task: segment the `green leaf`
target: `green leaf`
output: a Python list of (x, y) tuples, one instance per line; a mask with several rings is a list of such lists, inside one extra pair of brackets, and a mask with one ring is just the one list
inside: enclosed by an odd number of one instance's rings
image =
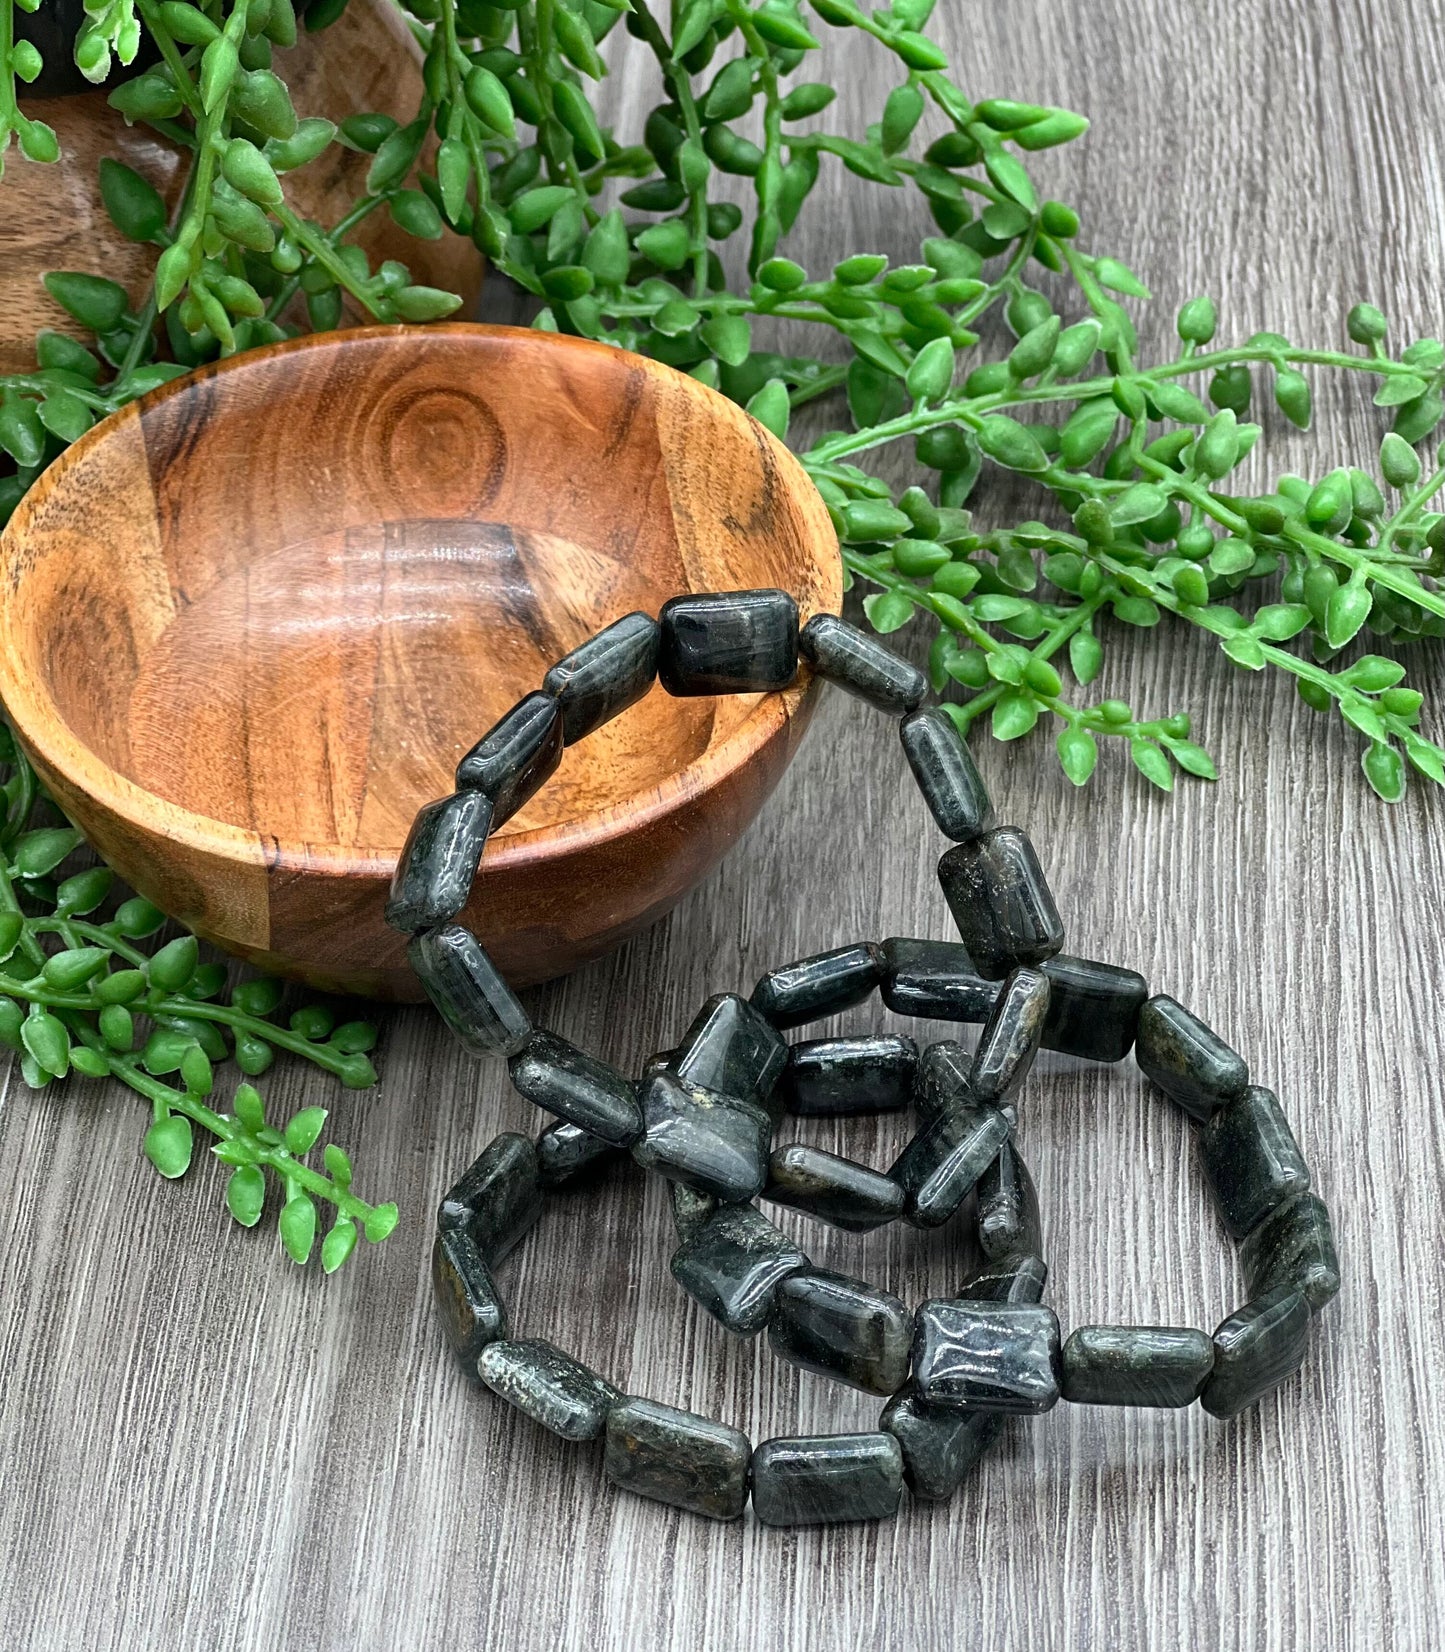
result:
[(986, 455), (1005, 468), (1027, 473), (1037, 473), (1049, 469), (1049, 457), (1032, 430), (1005, 414), (992, 414), (983, 420), (977, 432), (978, 443)]
[(1070, 668), (1077, 682), (1085, 687), (1096, 679), (1103, 663), (1103, 648), (1092, 632), (1080, 630), (1070, 638), (1069, 647)]
[(316, 1105), (299, 1111), (289, 1122), (284, 1131), (286, 1147), (294, 1155), (304, 1155), (315, 1143), (325, 1123), (327, 1110)]
[(938, 401), (946, 396), (952, 384), (955, 370), (955, 354), (952, 342), (947, 337), (931, 339), (919, 352), (907, 369), (905, 384), (908, 394), (918, 403)]
[(373, 1209), (365, 1220), (364, 1229), (366, 1238), (373, 1243), (380, 1243), (393, 1231), (397, 1223), (399, 1215), (397, 1207), (394, 1203), (386, 1203)]
[(127, 296), (125, 290), (115, 282), (82, 272), (52, 271), (45, 274), (42, 279), (47, 292), (72, 318), (90, 331), (99, 334), (111, 333), (118, 327), (127, 311)]
[(1425, 380), (1412, 375), (1403, 374), (1386, 377), (1373, 398), (1374, 405), (1382, 407), (1396, 407), (1416, 400), (1427, 393), (1429, 386)]
[(339, 1188), (344, 1190), (350, 1187), (352, 1178), (352, 1167), (349, 1158), (341, 1148), (334, 1144), (328, 1144), (324, 1151), (324, 1159), (325, 1169)]
[(1149, 385), (1148, 395), (1161, 415), (1188, 424), (1204, 425), (1209, 422), (1211, 415), (1205, 404), (1184, 386), (1169, 380), (1162, 380)]
[(1325, 628), (1326, 640), (1331, 648), (1342, 648), (1360, 631), (1370, 613), (1373, 599), (1369, 590), (1363, 581), (1352, 580), (1337, 588), (1328, 599)]
[(1264, 668), (1265, 660), (1262, 646), (1256, 638), (1244, 632), (1238, 632), (1225, 637), (1222, 644), (1223, 652), (1234, 663), (1244, 669), (1257, 670)]
[(68, 1031), (60, 1020), (49, 1012), (27, 1015), (22, 1025), (20, 1035), (25, 1049), (41, 1072), (57, 1078), (64, 1077), (69, 1068), (70, 1039)]
[(1116, 527), (1123, 527), (1151, 520), (1162, 512), (1169, 503), (1169, 497), (1162, 488), (1146, 481), (1134, 484), (1110, 502), (1108, 508), (1110, 519)]
[(1402, 736), (1409, 761), (1419, 772), (1438, 784), (1445, 785), (1445, 751), (1411, 731), (1406, 731)]
[(236, 1222), (246, 1228), (254, 1227), (261, 1217), (265, 1194), (265, 1178), (260, 1168), (253, 1164), (243, 1164), (235, 1170), (227, 1182), (226, 1199), (229, 1211)]
[(1151, 295), (1149, 290), (1129, 268), (1119, 260), (1104, 256), (1094, 262), (1094, 275), (1102, 286), (1119, 293), (1140, 299), (1148, 299)]
[(148, 1130), (144, 1139), (144, 1153), (158, 1172), (167, 1179), (176, 1179), (183, 1175), (190, 1165), (193, 1147), (193, 1134), (189, 1119), (179, 1114), (172, 1114), (153, 1123)]
[(978, 597), (973, 601), (972, 610), (974, 619), (983, 623), (996, 623), (1017, 617), (1033, 610), (1037, 606), (1026, 599), (999, 593), (989, 593)]
[(1065, 775), (1076, 787), (1085, 785), (1094, 771), (1098, 755), (1097, 741), (1088, 730), (1079, 726), (1070, 726), (1061, 731), (1056, 743), (1059, 759)]
[(1173, 740), (1169, 746), (1169, 751), (1177, 765), (1190, 774), (1211, 781), (1218, 780), (1217, 769), (1212, 759), (1205, 749), (1187, 740)]
[(1405, 793), (1407, 779), (1405, 765), (1398, 751), (1392, 746), (1373, 740), (1362, 754), (1361, 764), (1364, 774), (1374, 791), (1387, 803), (1399, 802)]
[(1419, 481), (1421, 470), (1419, 457), (1409, 443), (1394, 431), (1386, 434), (1381, 444), (1380, 455), (1382, 473), (1389, 485), (1399, 490), (1415, 486)]
[(1145, 739), (1136, 737), (1130, 741), (1130, 753), (1135, 766), (1153, 785), (1166, 792), (1172, 792), (1174, 785), (1174, 774), (1167, 756), (1157, 745)]
[(865, 613), (870, 623), (877, 632), (886, 635), (899, 629), (913, 617), (914, 604), (902, 591), (886, 591), (865, 597), (863, 603)]
[(316, 1205), (307, 1193), (298, 1190), (285, 1202), (278, 1219), (278, 1228), (283, 1245), (287, 1253), (296, 1264), (304, 1264), (309, 1257), (315, 1238), (317, 1223)]
[(1378, 693), (1392, 688), (1405, 677), (1405, 667), (1400, 661), (1377, 655), (1364, 655), (1354, 662), (1341, 674), (1342, 679), (1353, 687), (1368, 693)]
[(751, 330), (745, 315), (725, 315), (715, 317), (704, 324), (700, 331), (700, 338), (718, 359), (731, 366), (741, 366), (747, 359), (751, 350)]
[(1259, 608), (1249, 628), (1259, 637), (1273, 641), (1286, 641), (1297, 635), (1309, 625), (1311, 616), (1309, 608), (1302, 604), (1272, 604)]
[(235, 1093), (233, 1104), (234, 1114), (239, 1124), (250, 1134), (257, 1135), (265, 1126), (264, 1107), (259, 1093), (251, 1085), (240, 1085)]
[(329, 1275), (337, 1271), (347, 1260), (353, 1252), (358, 1241), (358, 1232), (354, 1221), (342, 1215), (323, 1239), (321, 1258), (323, 1272)]
[(1013, 692), (1004, 695), (997, 701), (993, 709), (991, 725), (994, 737), (1001, 741), (1009, 741), (1020, 737), (1031, 731), (1037, 723), (1039, 712), (1038, 704), (1031, 694), (1024, 692)]
[(80, 833), (72, 828), (46, 828), (26, 833), (16, 840), (10, 855), (17, 875), (28, 878), (43, 876), (53, 871), (82, 841)]
[(791, 406), (786, 385), (780, 378), (771, 378), (746, 402), (746, 411), (780, 440), (785, 438), (790, 420)]
[(66, 993), (74, 992), (105, 969), (111, 954), (106, 948), (90, 946), (64, 950), (51, 956), (43, 966), (42, 975), (45, 982), (59, 992)]
[(1003, 150), (996, 149), (988, 152), (985, 157), (985, 168), (991, 181), (1000, 189), (1027, 210), (1033, 212), (1037, 205), (1037, 198), (1027, 171), (1017, 158)]

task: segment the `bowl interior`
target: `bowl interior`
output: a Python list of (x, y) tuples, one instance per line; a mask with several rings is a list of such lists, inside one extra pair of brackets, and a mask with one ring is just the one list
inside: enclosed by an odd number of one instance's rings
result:
[[(452, 327), (329, 335), (238, 360), (154, 399), (71, 455), (25, 526), (29, 558), (63, 555), (62, 577), (25, 581), (32, 672), (61, 729), (121, 779), (191, 815), (259, 834), (281, 849), (366, 862), (395, 854), (421, 800), (449, 792), (457, 759), (557, 658), (611, 620), (682, 591), (776, 585), (793, 590), (805, 612), (837, 602), (818, 550), (817, 502), (800, 500), (791, 461), (739, 410), (694, 382), (605, 347), (508, 329)], [(746, 720), (757, 698), (674, 700), (657, 690), (565, 756), (559, 775), (503, 829), (509, 835), (553, 827), (649, 794)]]

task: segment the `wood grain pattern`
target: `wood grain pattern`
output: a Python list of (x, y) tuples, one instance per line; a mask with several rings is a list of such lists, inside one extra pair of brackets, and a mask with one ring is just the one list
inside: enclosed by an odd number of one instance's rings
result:
[[(546, 1438), (454, 1380), (425, 1298), (428, 1210), (449, 1174), (500, 1129), (535, 1126), (499, 1071), (466, 1064), (421, 1011), (389, 1019), (380, 1096), (356, 1099), (286, 1067), (269, 1080), (279, 1104), (326, 1104), (373, 1186), (409, 1213), (396, 1237), (329, 1284), (280, 1262), (270, 1219), (251, 1237), (228, 1231), (214, 1171), (162, 1190), (141, 1158), (135, 1101), (85, 1087), (35, 1100), (13, 1080), (0, 1115), (0, 1163), (12, 1234), (0, 1260), (0, 1622), (29, 1646), (639, 1648), (1240, 1649), (1430, 1648), (1445, 1614), (1445, 1325), (1438, 1288), (1445, 1118), (1434, 995), (1445, 928), (1441, 799), (1420, 789), (1393, 812), (1373, 802), (1354, 771), (1356, 742), (1170, 630), (1106, 669), (1105, 689), (1162, 711), (1190, 704), (1226, 778), (1162, 798), (1114, 756), (1089, 792), (1076, 796), (1039, 743), (980, 751), (1002, 813), (1031, 827), (1079, 948), (1137, 966), (1213, 1020), (1280, 1091), (1335, 1218), (1346, 1288), (1320, 1321), (1304, 1375), (1256, 1414), (1223, 1426), (1204, 1416), (1065, 1408), (1017, 1430), (954, 1502), (875, 1529), (782, 1533), (712, 1526), (607, 1491), (595, 1456)], [(1440, 6), (1352, 0), (1204, 10), (1185, 0), (1018, 0), (952, 8), (939, 27), (969, 88), (1067, 102), (1097, 119), (1083, 144), (1039, 161), (1038, 176), (1084, 212), (1090, 245), (1130, 256), (1161, 298), (1149, 337), (1163, 348), (1174, 305), (1209, 284), (1232, 337), (1269, 325), (1311, 341), (1337, 338), (1347, 302), (1373, 296), (1406, 328), (1439, 333), (1445, 268), (1441, 125), (1429, 116), (1445, 66)], [(939, 845), (884, 722), (834, 695), (772, 801), (721, 868), (663, 923), (567, 980), (528, 995), (535, 1015), (611, 1060), (634, 1064), (678, 1034), (702, 997), (812, 948), (887, 931), (951, 932), (932, 869)], [(1184, 1127), (1128, 1068), (1107, 1075), (1049, 1058), (1023, 1104), (1025, 1146), (1040, 1183), (1057, 1307), (1066, 1326), (1101, 1317), (1212, 1325), (1241, 1288), (1228, 1245), (1208, 1214)], [(597, 1205), (551, 1214), (503, 1274), (525, 1333), (552, 1336), (630, 1387), (766, 1434), (867, 1424), (872, 1408), (720, 1335), (671, 1284), (661, 1190), (626, 1177)], [(959, 1263), (946, 1238), (825, 1236), (799, 1223), (816, 1260), (884, 1282), (911, 1301), (950, 1284)], [(833, 172), (804, 256), (875, 246), (903, 255), (917, 209)], [(1270, 428), (1270, 471), (1370, 452), (1378, 420), (1357, 392), (1325, 403), (1312, 437)], [(843, 77), (846, 127), (875, 115), (891, 76), (871, 53)], [(897, 1143), (894, 1123), (806, 1135), (880, 1161)], [(610, 90), (631, 111), (652, 101), (653, 80), (627, 66)], [(1421, 683), (1439, 683), (1438, 655), (1420, 654)]]

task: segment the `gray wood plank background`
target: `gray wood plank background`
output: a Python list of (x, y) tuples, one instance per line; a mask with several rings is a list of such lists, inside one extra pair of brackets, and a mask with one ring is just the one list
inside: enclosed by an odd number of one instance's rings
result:
[[(1434, 996), (1442, 963), (1442, 797), (1418, 789), (1391, 811), (1365, 792), (1352, 739), (1307, 714), (1284, 685), (1242, 679), (1203, 645), (1164, 629), (1109, 667), (1108, 690), (1160, 711), (1190, 706), (1225, 778), (1161, 797), (1113, 753), (1085, 795), (1067, 786), (1042, 740), (980, 753), (1002, 815), (1032, 828), (1078, 951), (1133, 964), (1214, 1021), (1281, 1094), (1335, 1218), (1347, 1285), (1319, 1323), (1304, 1375), (1243, 1419), (1064, 1407), (1011, 1435), (949, 1506), (908, 1508), (892, 1525), (785, 1533), (708, 1524), (606, 1489), (595, 1450), (566, 1447), (463, 1385), (442, 1348), (424, 1284), (431, 1208), (441, 1187), (498, 1129), (535, 1126), (498, 1066), (470, 1066), (422, 1011), (387, 1018), (378, 1091), (360, 1099), (285, 1065), (267, 1081), (279, 1105), (326, 1104), (371, 1188), (402, 1202), (404, 1226), (331, 1283), (278, 1257), (273, 1220), (245, 1236), (224, 1216), (218, 1165), (165, 1189), (142, 1160), (136, 1099), (87, 1084), (32, 1097), (12, 1074), (0, 1098), (0, 1178), (8, 1232), (0, 1262), (0, 1626), (7, 1644), (43, 1647), (725, 1647), (1338, 1648), (1436, 1645), (1445, 1605), (1445, 1357), (1440, 1282), (1445, 1119)], [(1442, 12), (1437, 0), (1207, 6), (1199, 0), (942, 0), (937, 28), (967, 89), (1064, 103), (1094, 117), (1089, 138), (1036, 164), (1047, 189), (1081, 209), (1089, 248), (1122, 254), (1153, 283), (1159, 300), (1145, 338), (1163, 347), (1177, 303), (1205, 286), (1220, 300), (1224, 337), (1271, 326), (1311, 343), (1339, 340), (1347, 304), (1371, 296), (1406, 330), (1442, 330)], [(939, 845), (884, 722), (834, 696), (782, 786), (722, 869), (666, 920), (615, 956), (530, 996), (538, 1018), (625, 1067), (671, 1040), (707, 992), (743, 988), (779, 960), (862, 936), (951, 933), (932, 869)], [(1212, 1325), (1241, 1295), (1234, 1260), (1205, 1204), (1184, 1126), (1138, 1077), (1046, 1058), (1024, 1103), (1023, 1140), (1041, 1186), (1055, 1303), (1065, 1326), (1103, 1319)], [(871, 1426), (872, 1404), (724, 1338), (667, 1278), (668, 1224), (659, 1186), (633, 1174), (545, 1222), (503, 1275), (522, 1333), (551, 1336), (629, 1388), (768, 1434)], [(920, 228), (917, 204), (830, 170), (797, 251), (821, 265), (849, 249), (908, 253)], [(894, 1232), (860, 1241), (807, 1228), (812, 1255), (916, 1299), (952, 1288), (962, 1265), (949, 1240)], [(1379, 423), (1358, 390), (1324, 390), (1314, 434), (1269, 430), (1269, 472), (1368, 455)], [(829, 34), (849, 128), (879, 110), (891, 76), (881, 56)], [(881, 1162), (899, 1145), (891, 1120), (814, 1137)], [(648, 106), (654, 86), (630, 52), (608, 86), (622, 120)], [(1415, 662), (1421, 687), (1439, 682), (1437, 656)]]

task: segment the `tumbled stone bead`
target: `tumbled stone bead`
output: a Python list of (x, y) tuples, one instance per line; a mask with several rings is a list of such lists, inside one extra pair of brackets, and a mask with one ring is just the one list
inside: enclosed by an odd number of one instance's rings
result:
[(1042, 970), (1025, 967), (1012, 971), (1003, 984), (977, 1045), (969, 1081), (974, 1100), (981, 1105), (1001, 1105), (1013, 1099), (1024, 1083), (1037, 1055), (1050, 999), (1050, 982)]
[(1249, 1407), (1290, 1377), (1301, 1366), (1307, 1346), (1310, 1308), (1302, 1293), (1290, 1286), (1282, 1284), (1224, 1319), (1213, 1334), (1214, 1360), (1212, 1373), (1200, 1394), (1201, 1407), (1217, 1417), (1230, 1417)]
[(492, 827), (500, 826), (533, 795), (558, 767), (563, 749), (563, 722), (557, 703), (550, 694), (538, 691), (526, 696), (494, 725), (462, 759), (456, 771), (456, 787), (484, 792), (493, 802)]
[(1183, 1407), (1194, 1402), (1213, 1368), (1214, 1350), (1211, 1338), (1201, 1331), (1188, 1328), (1093, 1326), (1075, 1329), (1062, 1349), (1060, 1387), (1063, 1399), (1074, 1403), (1161, 1408)]
[(478, 791), (462, 791), (424, 806), (416, 816), (398, 860), (385, 910), (385, 921), (393, 927), (411, 934), (449, 923), (467, 903), (490, 827), (492, 808), (490, 798)]
[(788, 1060), (788, 1047), (771, 1024), (745, 1000), (734, 994), (719, 994), (709, 998), (695, 1018), (674, 1054), (673, 1069), (686, 1084), (737, 1098), (768, 1102)]
[(627, 1397), (611, 1409), (607, 1417), (604, 1468), (607, 1478), (625, 1490), (714, 1519), (731, 1520), (741, 1517), (748, 1497), (751, 1448), (747, 1435), (721, 1423), (646, 1399)]
[(1013, 1253), (988, 1262), (957, 1291), (957, 1298), (968, 1300), (1034, 1304), (1041, 1302), (1047, 1280), (1047, 1267), (1041, 1257), (1032, 1253)]
[(896, 1514), (902, 1493), (902, 1458), (897, 1440), (891, 1434), (881, 1433), (780, 1438), (764, 1441), (754, 1452), (752, 1466), (754, 1512), (762, 1523), (774, 1526), (827, 1524), (888, 1518)]
[(617, 1156), (618, 1150), (610, 1144), (569, 1122), (562, 1120), (548, 1127), (535, 1140), (541, 1186), (550, 1189), (564, 1187), (578, 1180), (591, 1170), (598, 1169)]
[(649, 615), (635, 611), (601, 630), (553, 665), (543, 677), (543, 690), (556, 700), (562, 719), (564, 743), (570, 747), (647, 694), (655, 680), (659, 647), (659, 627)]
[(1139, 1069), (1198, 1121), (1207, 1121), (1220, 1105), (1244, 1093), (1250, 1079), (1245, 1061), (1199, 1019), (1168, 995), (1156, 995), (1147, 1001), (1139, 1015), (1135, 1054)]
[(408, 948), (408, 958), (433, 1004), (467, 1053), (478, 1058), (496, 1055), (511, 1056), (523, 1047), (532, 1030), (529, 1017), (492, 961), (470, 930), (456, 924), (415, 936)]
[(579, 1441), (595, 1439), (602, 1433), (610, 1408), (622, 1398), (619, 1390), (582, 1364), (544, 1340), (495, 1341), (484, 1348), (477, 1359), (477, 1371), (484, 1385), (533, 1420), (564, 1439)]
[(656, 1073), (643, 1088), (641, 1099), (644, 1127), (642, 1136), (631, 1149), (638, 1164), (728, 1203), (747, 1202), (760, 1192), (766, 1180), (771, 1124), (765, 1112), (753, 1103), (684, 1084), (672, 1073)]
[(770, 1157), (768, 1180), (762, 1195), (765, 1199), (800, 1211), (848, 1232), (868, 1232), (902, 1216), (906, 1198), (900, 1185), (887, 1175), (848, 1159), (802, 1143), (790, 1143), (775, 1149)]
[(723, 1206), (672, 1257), (670, 1267), (677, 1282), (726, 1328), (745, 1337), (760, 1331), (773, 1310), (777, 1286), (786, 1276), (810, 1265), (808, 1257), (766, 1218), (750, 1205)]
[(1058, 1400), (1059, 1326), (1053, 1310), (1037, 1305), (954, 1299), (925, 1301), (918, 1310), (912, 1358), (914, 1384), (926, 1404), (961, 1410), (978, 1409), (1030, 1413), (1048, 1411)]
[(1100, 1062), (1117, 1062), (1125, 1058), (1134, 1044), (1140, 1012), (1149, 994), (1146, 979), (1137, 972), (1101, 962), (1061, 954), (1047, 960), (1042, 967), (1052, 989), (1042, 1040), (1044, 1048)]
[(964, 739), (946, 711), (937, 705), (911, 712), (900, 722), (901, 741), (919, 790), (943, 835), (960, 842), (976, 838), (993, 824), (992, 805)]
[(963, 942), (978, 972), (985, 977), (1001, 978), (1020, 965), (1038, 965), (1062, 950), (1064, 928), (1030, 839), (1018, 828), (1005, 825), (947, 851), (938, 864), (939, 880)]
[(513, 1087), (536, 1105), (611, 1145), (622, 1148), (631, 1146), (643, 1133), (643, 1115), (632, 1085), (622, 1074), (555, 1034), (535, 1030), (522, 1050), (508, 1061)]
[(1337, 1294), (1340, 1286), (1339, 1268), (1328, 1210), (1314, 1193), (1304, 1191), (1273, 1210), (1242, 1240), (1239, 1253), (1241, 1266), (1251, 1296), (1257, 1298), (1285, 1285), (1300, 1291), (1315, 1313)]
[(509, 1132), (498, 1135), (443, 1197), (437, 1213), (438, 1231), (465, 1231), (475, 1240), (485, 1264), (495, 1269), (536, 1222), (543, 1209), (537, 1155), (533, 1142), (521, 1134)]
[(913, 1327), (911, 1314), (900, 1298), (844, 1275), (819, 1270), (804, 1270), (780, 1281), (774, 1311), (767, 1325), (772, 1353), (811, 1372), (841, 1381), (865, 1392), (886, 1396), (896, 1391), (907, 1378)]
[(900, 1444), (905, 1482), (914, 1499), (939, 1502), (951, 1497), (1002, 1431), (1006, 1420), (1004, 1414), (994, 1411), (957, 1412), (926, 1405), (910, 1384), (891, 1397), (880, 1418), (880, 1429), (893, 1435)]
[(749, 1001), (776, 1028), (784, 1030), (849, 1009), (865, 1000), (879, 983), (881, 964), (880, 949), (871, 943), (862, 943), (811, 956), (764, 975), (758, 982)]
[(834, 615), (823, 613), (814, 616), (801, 630), (798, 650), (820, 677), (834, 683), (882, 711), (900, 716), (917, 708), (927, 694), (928, 682), (924, 673), (879, 642), (877, 638)]
[(432, 1256), (432, 1277), (434, 1297), (447, 1340), (472, 1379), (476, 1377), (475, 1360), (485, 1345), (506, 1338), (508, 1329), (504, 1307), (489, 1268), (471, 1235), (461, 1228), (439, 1232), (434, 1241)]
[(797, 672), (798, 610), (792, 595), (774, 588), (679, 596), (664, 603), (659, 619), (662, 634), (657, 673), (665, 690), (672, 695), (689, 696), (777, 690), (790, 686)]
[(1039, 1206), (1032, 1177), (1011, 1141), (1005, 1141), (995, 1158), (979, 1178), (977, 1231), (980, 1246), (986, 1258), (994, 1260), (1007, 1256), (1040, 1252), (1042, 1245)]
[(1270, 1211), (1310, 1186), (1309, 1172), (1274, 1093), (1253, 1085), (1243, 1095), (1215, 1110), (1200, 1133), (1204, 1172), (1223, 1223), (1232, 1237), (1239, 1239), (1252, 1230)]
[(676, 1181), (669, 1183), (670, 1205), (674, 1228), (681, 1243), (687, 1244), (709, 1220), (719, 1207), (719, 1202), (713, 1195), (701, 1192)]
[(998, 992), (998, 983), (979, 975), (967, 950), (961, 943), (891, 937), (882, 942), (881, 994), (887, 1007), (897, 1013), (924, 1019), (942, 1019), (971, 1023), (985, 1021), (992, 1008)]
[(920, 1058), (913, 1096), (915, 1109), (923, 1120), (931, 1120), (942, 1114), (972, 1103), (970, 1076), (973, 1064), (973, 1056), (955, 1041), (943, 1040), (928, 1046)]
[(911, 1102), (918, 1059), (918, 1048), (911, 1038), (895, 1035), (870, 1035), (799, 1042), (790, 1048), (782, 1080), (785, 1110), (800, 1115), (839, 1116), (904, 1110)]
[(901, 1185), (906, 1196), (905, 1215), (913, 1225), (926, 1228), (938, 1227), (952, 1216), (1009, 1136), (1009, 1122), (998, 1109), (960, 1106), (933, 1119), (921, 1128), (887, 1173)]

